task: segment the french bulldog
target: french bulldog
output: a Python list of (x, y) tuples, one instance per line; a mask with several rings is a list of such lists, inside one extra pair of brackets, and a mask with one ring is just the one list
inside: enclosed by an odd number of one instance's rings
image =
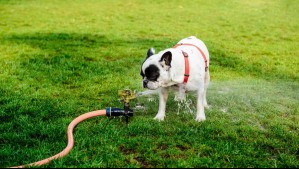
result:
[(204, 112), (204, 108), (208, 108), (207, 99), (206, 100), (207, 89), (210, 81), (209, 66), (209, 52), (204, 42), (194, 36), (190, 36), (181, 40), (174, 46), (161, 51), (156, 54), (154, 48), (148, 49), (146, 58), (142, 64), (140, 74), (143, 78), (142, 83), (143, 87), (152, 90), (157, 90), (159, 94), (159, 108), (158, 112), (154, 118), (159, 121), (163, 121), (165, 117), (165, 112), (168, 95), (170, 89), (175, 89), (176, 93), (175, 100), (182, 101), (186, 100), (186, 92), (191, 91), (195, 91), (197, 95), (197, 110), (195, 120), (199, 122), (206, 120), (206, 117)]

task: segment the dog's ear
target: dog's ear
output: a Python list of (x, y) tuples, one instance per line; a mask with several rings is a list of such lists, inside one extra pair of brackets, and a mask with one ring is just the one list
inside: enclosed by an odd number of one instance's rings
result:
[(149, 48), (151, 49), (148, 49), (147, 53), (147, 57), (145, 58), (148, 58), (153, 55), (155, 54), (155, 52), (154, 48)]
[(165, 52), (162, 56), (160, 60), (160, 64), (163, 65), (161, 66), (167, 70), (171, 67), (172, 55), (173, 54), (169, 51)]

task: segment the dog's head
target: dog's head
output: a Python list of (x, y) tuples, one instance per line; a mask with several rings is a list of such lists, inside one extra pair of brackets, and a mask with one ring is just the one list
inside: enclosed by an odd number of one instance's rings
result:
[(171, 62), (172, 64), (172, 52), (169, 50), (165, 50), (160, 52), (156, 54), (153, 48), (150, 48), (147, 53), (146, 59), (145, 60), (142, 65), (140, 75), (142, 76), (143, 80), (142, 84), (144, 88), (152, 89), (152, 90), (156, 89), (160, 87), (166, 87), (172, 85), (171, 81), (171, 71), (170, 71), (172, 67)]

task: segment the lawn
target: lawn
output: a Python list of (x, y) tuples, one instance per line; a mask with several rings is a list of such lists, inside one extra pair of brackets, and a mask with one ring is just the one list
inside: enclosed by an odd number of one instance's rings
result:
[(209, 49), (211, 61), (210, 66), (211, 81), (207, 97), (211, 107), (205, 111), (207, 120), (201, 123), (195, 122), (195, 95), (189, 94), (187, 105), (180, 105), (172, 99), (173, 94), (168, 101), (165, 121), (159, 122), (153, 119), (158, 109), (158, 96), (141, 97), (131, 103), (132, 107), (138, 103), (144, 104), (145, 110), (136, 110), (126, 125), (124, 118), (95, 117), (79, 124), (74, 131), (75, 145), (69, 154), (40, 167), (51, 168), (117, 168), (154, 168), (158, 167), (175, 168), (199, 167), (250, 168), (299, 168), (299, 1), (291, 0), (211, 0), (169, 1), (157, 0), (153, 1), (137, 0), (120, 1), (114, 0), (63, 0), (0, 0), (0, 168), (28, 164), (51, 156), (63, 150), (67, 144), (66, 128), (73, 119), (84, 113), (108, 107), (122, 107), (117, 94), (118, 90), (127, 89), (142, 91), (140, 69), (148, 48), (153, 47), (158, 51), (171, 47), (181, 39), (193, 35), (204, 41)]

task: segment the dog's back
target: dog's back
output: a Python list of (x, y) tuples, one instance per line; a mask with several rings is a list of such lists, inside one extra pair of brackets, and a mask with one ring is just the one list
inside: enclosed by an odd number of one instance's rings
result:
[[(190, 37), (185, 38), (179, 41), (177, 44), (192, 44), (198, 47), (202, 50), (205, 55), (209, 65), (209, 53), (207, 48), (203, 41), (201, 41), (201, 40), (194, 36), (190, 36)], [(196, 50), (197, 52), (197, 50), (193, 48), (192, 50)]]

